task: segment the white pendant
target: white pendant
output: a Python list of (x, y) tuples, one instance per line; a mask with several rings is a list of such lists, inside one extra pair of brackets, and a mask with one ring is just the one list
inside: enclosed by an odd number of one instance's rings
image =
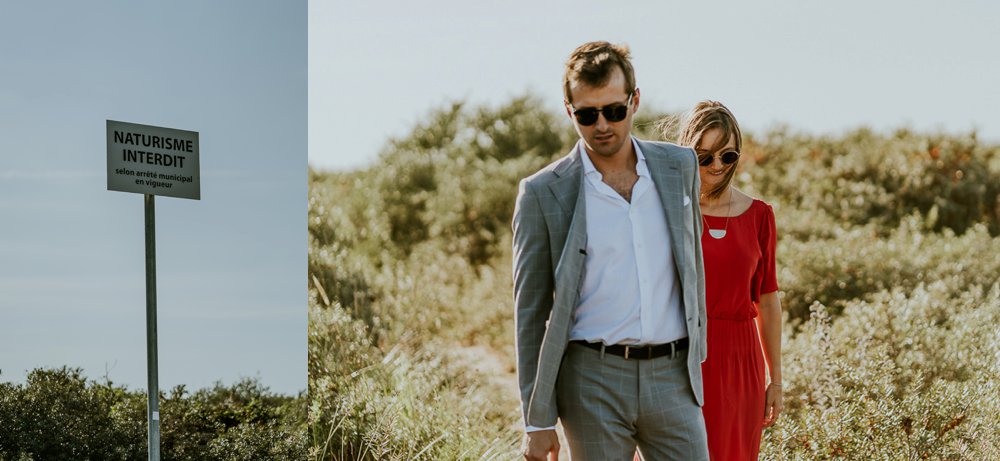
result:
[(726, 233), (726, 229), (709, 229), (709, 232), (710, 236), (716, 239), (721, 239), (725, 237), (727, 232)]

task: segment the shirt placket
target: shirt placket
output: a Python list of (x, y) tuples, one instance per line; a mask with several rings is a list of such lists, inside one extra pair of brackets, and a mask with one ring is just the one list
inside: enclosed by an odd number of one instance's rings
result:
[(650, 281), (651, 276), (648, 261), (649, 245), (653, 242), (646, 242), (644, 230), (645, 229), (642, 202), (643, 197), (648, 188), (648, 184), (641, 175), (634, 186), (632, 199), (629, 205), (629, 215), (632, 234), (634, 258), (636, 263), (636, 271), (638, 279), (640, 305), (639, 310), (639, 344), (648, 343), (647, 332), (644, 327), (651, 321), (649, 309), (651, 302), (649, 298), (651, 292)]

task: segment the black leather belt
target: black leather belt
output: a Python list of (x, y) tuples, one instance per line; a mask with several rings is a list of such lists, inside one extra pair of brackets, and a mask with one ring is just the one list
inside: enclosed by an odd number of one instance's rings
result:
[(572, 341), (572, 343), (578, 344), (595, 350), (614, 355), (622, 357), (626, 359), (652, 359), (675, 354), (676, 352), (685, 350), (689, 347), (689, 342), (687, 337), (668, 343), (658, 345), (644, 346), (611, 345), (607, 347), (601, 343), (594, 343), (583, 341)]

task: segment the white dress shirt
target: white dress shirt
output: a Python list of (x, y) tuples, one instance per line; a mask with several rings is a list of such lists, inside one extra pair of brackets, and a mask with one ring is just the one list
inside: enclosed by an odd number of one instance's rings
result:
[(632, 143), (637, 155), (636, 173), (639, 177), (632, 190), (631, 203), (602, 181), (602, 176), (585, 151), (582, 142), (578, 143), (585, 177), (587, 244), (580, 299), (575, 311), (575, 319), (569, 339), (608, 344), (643, 345), (662, 344), (686, 337), (687, 332), (680, 300), (679, 282), (673, 258), (665, 213), (642, 152), (633, 137)]

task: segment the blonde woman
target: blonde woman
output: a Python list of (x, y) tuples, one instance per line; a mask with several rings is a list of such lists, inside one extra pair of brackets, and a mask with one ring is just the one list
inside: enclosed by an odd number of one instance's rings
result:
[(734, 116), (722, 103), (705, 101), (696, 105), (682, 122), (678, 144), (694, 148), (698, 156), (701, 185), (700, 203), (703, 216), (702, 242), (706, 284), (708, 356), (702, 366), (704, 385), (704, 412), (711, 460), (757, 460), (762, 429), (774, 424), (782, 410), (781, 367), (781, 312), (775, 269), (776, 228), (771, 206), (736, 189), (732, 183), (741, 155), (742, 142), (740, 128)]

